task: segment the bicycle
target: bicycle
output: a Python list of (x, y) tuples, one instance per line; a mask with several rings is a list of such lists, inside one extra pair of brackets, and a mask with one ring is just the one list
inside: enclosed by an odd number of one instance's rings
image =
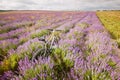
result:
[(44, 36), (39, 38), (40, 39), (38, 40), (43, 42), (43, 44), (42, 48), (35, 50), (35, 52), (33, 54), (32, 61), (34, 61), (34, 59), (38, 59), (39, 56), (46, 57), (50, 55), (54, 49), (59, 47), (58, 42), (60, 39), (60, 32), (63, 30), (50, 29), (46, 29), (51, 32), (50, 33), (50, 34)]

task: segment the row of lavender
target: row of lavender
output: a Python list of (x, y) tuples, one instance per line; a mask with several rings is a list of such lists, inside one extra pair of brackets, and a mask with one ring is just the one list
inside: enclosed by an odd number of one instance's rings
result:
[[(74, 29), (72, 29), (66, 36), (68, 37), (66, 37), (60, 41), (62, 51), (63, 50), (67, 50), (67, 52), (68, 52), (66, 56), (69, 60), (71, 60), (71, 65), (74, 61), (74, 63), (71, 68), (67, 75), (67, 79), (74, 80), (119, 80), (120, 78), (120, 59), (117, 54), (119, 54), (117, 51), (117, 46), (116, 42), (113, 41), (110, 37), (110, 36), (101, 24), (98, 19), (95, 13), (90, 13), (88, 17), (86, 17), (82, 20), (78, 23)], [(81, 25), (78, 24), (80, 23), (85, 23)], [(70, 63), (68, 64), (69, 66), (70, 64)], [(66, 77), (62, 78), (65, 79), (65, 78)], [(86, 24), (87, 22), (87, 26)]]
[[(46, 33), (48, 32), (44, 29), (57, 27), (60, 25), (64, 24), (69, 21), (73, 19), (78, 17), (78, 15), (77, 15), (73, 17), (73, 13), (72, 15), (71, 13), (71, 18), (69, 18), (70, 16), (67, 16), (61, 15), (65, 17), (57, 16), (55, 16), (59, 14), (57, 14), (51, 17), (51, 15), (48, 16), (39, 20), (36, 21), (35, 19), (33, 23), (33, 20), (32, 22), (30, 21), (26, 21), (24, 22), (23, 20), (23, 24), (22, 22), (20, 23), (13, 22), (12, 25), (10, 24), (7, 24), (1, 27), (0, 26), (1, 30), (2, 31), (4, 32), (0, 34), (0, 44), (1, 44), (0, 48), (2, 48), (2, 51), (1, 52), (5, 54), (10, 52), (8, 51), (11, 51), (11, 49), (15, 49), (20, 45), (24, 43), (32, 38), (39, 37), (45, 34)], [(12, 29), (8, 32), (7, 33), (6, 29), (9, 29), (7, 28)], [(5, 29), (6, 33), (4, 31)], [(27, 19), (23, 19), (25, 20)], [(11, 25), (9, 26), (7, 25)]]
[[(12, 62), (11, 59), (9, 62), (9, 60), (9, 58), (7, 61), (6, 59), (1, 63), (2, 65), (1, 70), (4, 66), (4, 68), (3, 72), (5, 70), (9, 70), (11, 67), (13, 69), (17, 62), (16, 63), (16, 59), (15, 60), (14, 58), (16, 58), (16, 54), (15, 56), (14, 54), (16, 53), (21, 55), (18, 56), (22, 55), (20, 56), (25, 56), (27, 54), (28, 55), (32, 53), (35, 49), (36, 47), (40, 46), (39, 43), (40, 43), (37, 38), (34, 37), (38, 37), (38, 36), (33, 37), (36, 38), (32, 40), (30, 40), (30, 37), (28, 40), (30, 41), (28, 41), (22, 45), (18, 46), (18, 47), (14, 52), (14, 49), (9, 50), (8, 53), (11, 54), (12, 54), (12, 55), (8, 55), (8, 57), (10, 56), (10, 59), (13, 58), (14, 59), (13, 60)], [(72, 25), (77, 21), (80, 19), (81, 19), (87, 14), (81, 14), (78, 18), (78, 20), (76, 15), (75, 17), (71, 16), (72, 17), (74, 17), (70, 19), (72, 20), (61, 21), (58, 23), (56, 23), (52, 25), (45, 28), (43, 28), (43, 30), (49, 28), (55, 27), (57, 25), (61, 25), (61, 24), (63, 25), (59, 27), (64, 27), (62, 28), (67, 27), (71, 27), (71, 25)], [(40, 29), (38, 29), (37, 31), (36, 29), (36, 34), (40, 34), (41, 32), (45, 32)], [(11, 42), (6, 40), (6, 42), (12, 43)], [(10, 64), (8, 63), (11, 62), (14, 63), (12, 64)], [(28, 36), (25, 36), (25, 39), (27, 37), (28, 38)], [(14, 42), (12, 38), (11, 40), (13, 42)], [(8, 45), (11, 47), (11, 46), (9, 43)], [(1, 40), (2, 44), (3, 44), (3, 43)], [(64, 21), (64, 25), (63, 23)], [(18, 42), (17, 40), (16, 42)], [(2, 47), (4, 47), (3, 45)], [(7, 63), (9, 64), (7, 64), (5, 63)]]
[[(55, 49), (50, 56), (46, 57), (39, 56), (39, 60), (31, 61), (30, 59), (32, 51), (37, 47), (39, 47), (40, 48), (42, 43), (36, 38), (32, 39), (20, 46), (15, 50), (12, 50), (12, 55), (10, 55), (9, 58), (12, 56), (11, 62), (13, 62), (12, 66), (16, 63), (18, 66), (15, 71), (12, 71), (11, 65), (11, 70), (9, 71), (4, 72), (4, 75), (2, 75), (1, 79), (21, 80), (105, 80), (119, 80), (120, 76), (120, 60), (118, 56), (117, 55), (117, 44), (110, 37), (110, 36), (101, 24), (98, 19), (95, 13), (88, 13), (81, 17), (82, 19), (79, 18), (78, 20), (72, 20), (72, 22), (64, 24), (66, 26), (61, 26), (57, 28), (64, 30), (69, 27), (70, 27), (68, 32), (66, 33), (62, 33), (60, 38), (59, 45), (61, 47)], [(22, 55), (21, 56), (23, 57), (19, 59), (18, 56)], [(14, 60), (18, 61), (18, 64), (14, 61)], [(75, 22), (76, 24), (73, 23)], [(70, 26), (72, 25), (73, 27)]]
[[(52, 15), (46, 16), (48, 17), (50, 16), (50, 20), (47, 18), (39, 19), (41, 20), (36, 21), (36, 23), (32, 25), (31, 26), (31, 21), (29, 25), (29, 21), (26, 20), (25, 22), (20, 24), (13, 21), (13, 23), (11, 23), (16, 25), (11, 25), (11, 24), (10, 22), (10, 27), (9, 25), (8, 27), (9, 23), (5, 23), (7, 24), (0, 26), (2, 32), (3, 31), (0, 35), (1, 40), (0, 41), (1, 46), (0, 47), (0, 73), (4, 73), (4, 71), (7, 71), (12, 69), (13, 70), (14, 70), (17, 64), (20, 59), (18, 59), (18, 56), (22, 55), (20, 56), (24, 57), (27, 54), (29, 54), (33, 52), (36, 47), (40, 46), (41, 45), (37, 45), (40, 43), (36, 37), (40, 37), (48, 33), (49, 32), (45, 29), (54, 28), (56, 28), (61, 25), (66, 24), (63, 26), (70, 26), (70, 24), (68, 24), (72, 22), (72, 23), (76, 22), (80, 17), (83, 18), (81, 17), (85, 15), (86, 14), (80, 13), (82, 15), (79, 17), (79, 15), (78, 14), (74, 15), (75, 14), (70, 14), (69, 16), (65, 14), (60, 14), (58, 15), (60, 16), (56, 16), (59, 14), (54, 14), (53, 16), (55, 17), (52, 19), (51, 20), (51, 16)], [(6, 30), (5, 29), (7, 29), (10, 28), (10, 31), (9, 32)], [(7, 32), (5, 34), (4, 30)], [(12, 37), (15, 35), (17, 37)], [(49, 20), (47, 21), (46, 19), (47, 19)], [(67, 23), (68, 21), (69, 23)], [(4, 21), (4, 18), (3, 19)], [(47, 25), (48, 24), (50, 25)], [(6, 26), (7, 25), (7, 28)]]

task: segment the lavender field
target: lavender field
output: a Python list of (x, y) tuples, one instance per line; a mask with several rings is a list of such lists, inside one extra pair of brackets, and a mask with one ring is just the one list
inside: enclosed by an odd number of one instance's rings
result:
[(0, 80), (120, 80), (120, 50), (117, 43), (111, 36), (108, 31), (104, 26), (97, 16), (96, 12), (67, 12), (33, 11), (10, 11), (8, 12), (0, 12)]

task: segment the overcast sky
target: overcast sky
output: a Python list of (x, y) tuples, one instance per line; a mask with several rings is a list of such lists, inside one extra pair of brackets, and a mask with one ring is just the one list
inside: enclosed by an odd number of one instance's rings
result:
[(100, 9), (98, 10), (105, 9), (111, 9), (120, 10), (120, 0), (0, 0), (0, 10), (96, 10)]

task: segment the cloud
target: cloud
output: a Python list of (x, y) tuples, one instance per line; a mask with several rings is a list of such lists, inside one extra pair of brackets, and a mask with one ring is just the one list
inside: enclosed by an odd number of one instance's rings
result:
[(0, 10), (90, 10), (105, 9), (115, 9), (120, 10), (120, 1), (118, 0), (98, 0), (100, 1), (96, 0), (50, 0), (52, 1), (48, 0), (1, 0), (0, 6)]

